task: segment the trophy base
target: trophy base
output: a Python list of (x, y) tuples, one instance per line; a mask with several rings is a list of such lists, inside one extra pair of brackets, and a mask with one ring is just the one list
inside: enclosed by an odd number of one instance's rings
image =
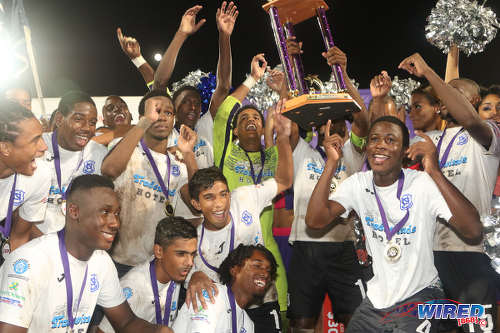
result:
[(285, 104), (285, 110), (282, 114), (295, 122), (303, 129), (309, 131), (313, 127), (318, 127), (326, 123), (329, 119), (333, 120), (345, 118), (353, 113), (361, 110), (361, 108), (352, 98), (348, 93), (323, 93), (321, 94), (305, 94), (288, 100)]
[(308, 19), (317, 16), (316, 9), (322, 7), (326, 10), (330, 9), (324, 0), (274, 0), (268, 2), (262, 6), (266, 12), (272, 7), (276, 7), (278, 11), (280, 22), (285, 23), (291, 23), (295, 25)]

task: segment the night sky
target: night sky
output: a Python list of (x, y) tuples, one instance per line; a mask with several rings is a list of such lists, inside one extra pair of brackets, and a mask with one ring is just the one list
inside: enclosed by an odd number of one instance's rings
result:
[[(215, 12), (221, 1), (140, 1), (92, 0), (88, 1), (60, 0), (24, 0), (25, 7), (32, 31), (34, 48), (45, 97), (57, 97), (72, 89), (81, 89), (94, 96), (117, 95), (142, 95), (147, 91), (139, 73), (120, 49), (115, 30), (120, 25), (126, 35), (139, 39), (143, 55), (154, 68), (157, 64), (153, 59), (153, 53), (165, 51), (178, 26), (182, 15), (186, 9), (196, 4), (205, 6), (199, 16), (207, 19), (205, 25), (194, 35), (187, 40), (180, 52), (171, 83), (178, 80), (192, 70), (215, 71), (218, 55), (218, 34), (215, 22)], [(406, 1), (326, 0), (331, 8), (327, 13), (336, 44), (348, 55), (348, 73), (360, 84), (360, 88), (368, 88), (371, 77), (386, 68), (391, 76), (408, 77), (396, 67), (401, 60), (414, 52), (420, 52), (431, 67), (444, 77), (446, 56), (426, 41), (424, 31), (426, 19), (437, 1), (431, 0)], [(249, 71), (249, 64), (253, 55), (264, 52), (271, 66), (276, 65), (279, 61), (268, 17), (261, 7), (264, 1), (248, 0), (236, 1), (240, 12), (232, 37), (233, 75), (233, 86), (239, 85)], [(500, 83), (500, 33), (488, 46), (483, 54), (469, 56), (461, 55), (461, 76), (471, 78), (484, 85)], [(324, 80), (329, 78), (329, 69), (321, 55), (323, 47), (320, 33), (314, 18), (295, 27), (299, 39), (303, 41), (305, 73), (319, 74)], [(500, 15), (500, 1), (489, 0), (486, 5)], [(13, 84), (27, 84), (32, 87), (31, 77), (27, 76), (21, 81)]]

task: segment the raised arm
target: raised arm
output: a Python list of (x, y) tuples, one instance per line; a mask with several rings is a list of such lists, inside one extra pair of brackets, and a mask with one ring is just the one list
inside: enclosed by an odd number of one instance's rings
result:
[(291, 127), (291, 120), (281, 114), (284, 107), (284, 100), (282, 99), (277, 104), (276, 109), (274, 112), (274, 119), (276, 134), (276, 144), (278, 152), (278, 159), (275, 177), (278, 187), (277, 194), (282, 192), (291, 187), (293, 183), (293, 164), (292, 151), (290, 143)]
[(231, 87), (232, 77), (232, 62), (230, 38), (238, 15), (237, 7), (231, 1), (228, 6), (224, 0), (221, 7), (217, 10), (216, 15), (217, 28), (219, 32), (219, 58), (217, 66), (217, 80), (216, 87), (212, 96), (209, 108), (210, 113), (214, 119), (218, 109), (218, 108), (227, 96)]
[(330, 66), (335, 65), (340, 65), (345, 80), (347, 91), (350, 95), (356, 102), (361, 107), (361, 111), (353, 113), (353, 118), (352, 131), (359, 137), (365, 137), (368, 135), (369, 123), (368, 112), (364, 101), (356, 87), (352, 83), (348, 76), (347, 71), (347, 58), (345, 53), (341, 51), (338, 47), (332, 47), (327, 52), (322, 54), (327, 60), (327, 61)]
[(151, 98), (145, 101), (145, 114), (139, 120), (136, 126), (129, 130), (125, 136), (111, 151), (105, 158), (103, 161), (101, 169), (102, 174), (116, 180), (125, 170), (132, 154), (135, 148), (147, 130), (154, 122), (158, 120), (161, 100)]
[(241, 102), (245, 99), (251, 88), (255, 85), (257, 81), (259, 81), (264, 74), (267, 68), (267, 62), (265, 58), (263, 52), (262, 54), (258, 54), (252, 58), (251, 65), (251, 74), (231, 95), (239, 101)]
[(178, 54), (180, 49), (187, 38), (198, 31), (199, 29), (207, 20), (202, 19), (196, 24), (196, 17), (198, 13), (203, 7), (198, 5), (187, 10), (182, 17), (180, 25), (174, 37), (161, 60), (154, 75), (154, 89), (166, 89), (167, 86), (173, 72)]
[(457, 123), (465, 128), (469, 132), (472, 137), (487, 149), (489, 148), (491, 143), (493, 134), (490, 128), (486, 122), (482, 120), (472, 104), (460, 91), (444, 82), (424, 60), (417, 52), (411, 56), (405, 59), (400, 63), (399, 67), (418, 77), (425, 77), (433, 88), (451, 116), (455, 119)]
[(476, 209), (472, 204), (443, 174), (439, 168), (437, 155), (435, 146), (431, 139), (420, 131), (416, 131), (416, 134), (425, 140), (413, 144), (408, 150), (408, 157), (412, 160), (416, 160), (417, 157), (421, 157), (424, 170), (429, 174), (436, 184), (447, 204), (453, 216), (448, 222), (452, 226), (465, 238), (476, 241), (480, 240), (482, 232), (482, 226), (479, 215)]
[(448, 83), (453, 80), (459, 78), (459, 48), (455, 45), (451, 45), (450, 48), (449, 52), (447, 56), (446, 70), (445, 77), (445, 82)]
[[(193, 150), (197, 140), (197, 133), (187, 126), (181, 124), (180, 130), (180, 134), (177, 143), (177, 147), (182, 153), (184, 162), (187, 168), (188, 176), (188, 183), (194, 174), (198, 169), (198, 167)], [(187, 183), (181, 187), (180, 191), (182, 199), (194, 214), (200, 214), (192, 206)]]
[(324, 169), (317, 184), (316, 185), (310, 198), (305, 218), (306, 225), (312, 229), (321, 229), (325, 227), (345, 212), (344, 207), (335, 201), (329, 200), (330, 188), (330, 184), (337, 168), (338, 162), (342, 155), (343, 139), (338, 134), (330, 135), (331, 120), (328, 120), (326, 127), (323, 143), (327, 157)]
[(122, 50), (129, 58), (136, 67), (141, 74), (147, 86), (154, 80), (154, 70), (141, 55), (140, 47), (139, 43), (135, 38), (131, 37), (124, 36), (121, 30), (121, 28), (117, 28), (117, 37), (120, 44)]

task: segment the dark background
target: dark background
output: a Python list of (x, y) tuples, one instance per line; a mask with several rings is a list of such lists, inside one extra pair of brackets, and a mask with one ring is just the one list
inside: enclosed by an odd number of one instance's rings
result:
[[(199, 16), (208, 20), (198, 32), (187, 40), (180, 52), (171, 83), (179, 80), (192, 70), (215, 71), (218, 55), (218, 34), (215, 22), (215, 13), (222, 1), (176, 1), (166, 0), (136, 1), (96, 0), (85, 1), (63, 0), (24, 0), (25, 7), (32, 31), (32, 37), (44, 95), (48, 97), (57, 97), (69, 90), (79, 88), (95, 96), (103, 96), (111, 94), (125, 95), (142, 95), (146, 90), (142, 78), (128, 58), (123, 54), (116, 38), (116, 27), (121, 26), (125, 35), (135, 37), (140, 43), (143, 56), (155, 68), (157, 64), (152, 55), (165, 50), (178, 27), (182, 15), (186, 9), (196, 4), (205, 6)], [(348, 55), (348, 73), (360, 84), (360, 88), (368, 88), (370, 78), (382, 69), (387, 69), (392, 76), (408, 77), (396, 67), (401, 60), (414, 52), (420, 52), (427, 61), (440, 75), (444, 76), (446, 56), (426, 41), (424, 31), (426, 19), (437, 1), (431, 0), (406, 1), (326, 0), (331, 9), (327, 13), (336, 44)], [(255, 0), (238, 0), (237, 4), (240, 12), (232, 38), (233, 74), (233, 85), (239, 85), (249, 71), (249, 64), (253, 55), (263, 51), (271, 66), (276, 65), (279, 61), (268, 17), (261, 7), (264, 2)], [(461, 55), (461, 76), (471, 78), (484, 85), (500, 83), (500, 38), (498, 34), (482, 54), (469, 56)], [(329, 69), (321, 55), (324, 46), (315, 19), (296, 25), (297, 36), (303, 41), (305, 72), (319, 74), (324, 81), (329, 78)], [(500, 15), (500, 0), (486, 2), (496, 13)], [(31, 77), (26, 74), (22, 82), (33, 88)]]

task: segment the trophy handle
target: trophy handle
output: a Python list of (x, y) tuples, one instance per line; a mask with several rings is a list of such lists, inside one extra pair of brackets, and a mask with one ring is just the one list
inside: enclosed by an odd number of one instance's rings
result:
[[(301, 94), (306, 94), (310, 92), (304, 78), (304, 71), (302, 62), (300, 54), (296, 54), (292, 56), (293, 67), (295, 75)], [(285, 33), (287, 38), (295, 37), (295, 34), (292, 22), (287, 22), (284, 26)]]
[[(322, 6), (316, 9), (317, 15), (318, 24), (320, 28), (325, 46), (327, 52), (334, 45), (332, 34), (326, 16), (325, 12), (325, 8)], [(332, 68), (333, 75), (334, 75), (338, 90), (338, 92), (346, 92), (346, 87), (342, 72), (340, 65), (333, 65)]]
[(288, 87), (294, 97), (298, 94), (297, 85), (293, 71), (289, 55), (287, 49), (286, 44), (286, 40), (284, 32), (279, 17), (277, 8), (272, 5), (269, 9), (268, 13), (270, 17), (271, 24), (279, 54), (281, 62), (283, 65), (287, 81)]

